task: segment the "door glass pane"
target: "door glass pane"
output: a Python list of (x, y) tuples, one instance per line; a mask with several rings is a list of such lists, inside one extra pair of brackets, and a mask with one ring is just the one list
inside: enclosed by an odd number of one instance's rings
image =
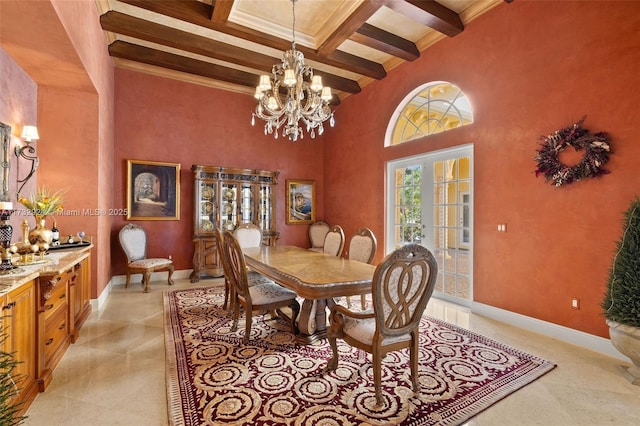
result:
[(394, 247), (398, 248), (408, 243), (420, 243), (422, 239), (422, 198), (421, 189), (422, 167), (418, 165), (395, 169), (395, 173), (394, 196), (395, 204), (393, 208), (394, 214), (395, 229), (394, 236)]

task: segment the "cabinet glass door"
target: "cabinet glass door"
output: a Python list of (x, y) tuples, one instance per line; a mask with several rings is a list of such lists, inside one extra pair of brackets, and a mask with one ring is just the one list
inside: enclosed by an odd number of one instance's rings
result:
[(208, 183), (202, 182), (199, 187), (197, 198), (199, 201), (199, 230), (204, 233), (213, 232), (216, 218), (216, 185), (213, 183)]
[(248, 183), (244, 183), (241, 185), (240, 200), (240, 223), (254, 223), (254, 207), (253, 186)]
[(271, 201), (271, 193), (272, 189), (271, 186), (265, 185), (261, 185), (259, 191), (259, 207), (258, 211), (259, 217), (258, 226), (263, 230), (270, 230), (274, 228), (272, 223), (273, 219), (273, 207)]
[(234, 231), (239, 222), (238, 221), (238, 195), (240, 192), (237, 184), (233, 183), (222, 183), (221, 188), (220, 225), (220, 230)]

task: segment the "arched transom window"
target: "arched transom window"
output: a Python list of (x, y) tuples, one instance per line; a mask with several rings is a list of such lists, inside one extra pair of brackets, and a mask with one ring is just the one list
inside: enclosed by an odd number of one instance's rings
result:
[(451, 83), (441, 81), (428, 83), (418, 88), (408, 95), (396, 110), (387, 130), (385, 146), (391, 146), (472, 123), (473, 119), (471, 106), (466, 96), (459, 87)]

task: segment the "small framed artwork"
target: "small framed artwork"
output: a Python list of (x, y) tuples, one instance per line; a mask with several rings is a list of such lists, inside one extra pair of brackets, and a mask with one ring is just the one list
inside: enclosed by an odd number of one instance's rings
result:
[(179, 220), (180, 204), (180, 164), (137, 160), (127, 160), (127, 220)]
[(286, 180), (286, 224), (309, 224), (315, 221), (316, 202), (315, 199), (315, 181), (311, 180)]

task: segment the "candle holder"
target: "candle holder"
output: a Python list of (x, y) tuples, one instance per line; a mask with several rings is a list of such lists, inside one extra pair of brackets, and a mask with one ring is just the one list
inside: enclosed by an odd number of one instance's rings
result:
[(0, 275), (9, 273), (16, 268), (12, 263), (11, 260), (13, 253), (11, 250), (11, 241), (13, 232), (13, 228), (9, 221), (11, 214), (15, 211), (12, 209), (0, 210)]

